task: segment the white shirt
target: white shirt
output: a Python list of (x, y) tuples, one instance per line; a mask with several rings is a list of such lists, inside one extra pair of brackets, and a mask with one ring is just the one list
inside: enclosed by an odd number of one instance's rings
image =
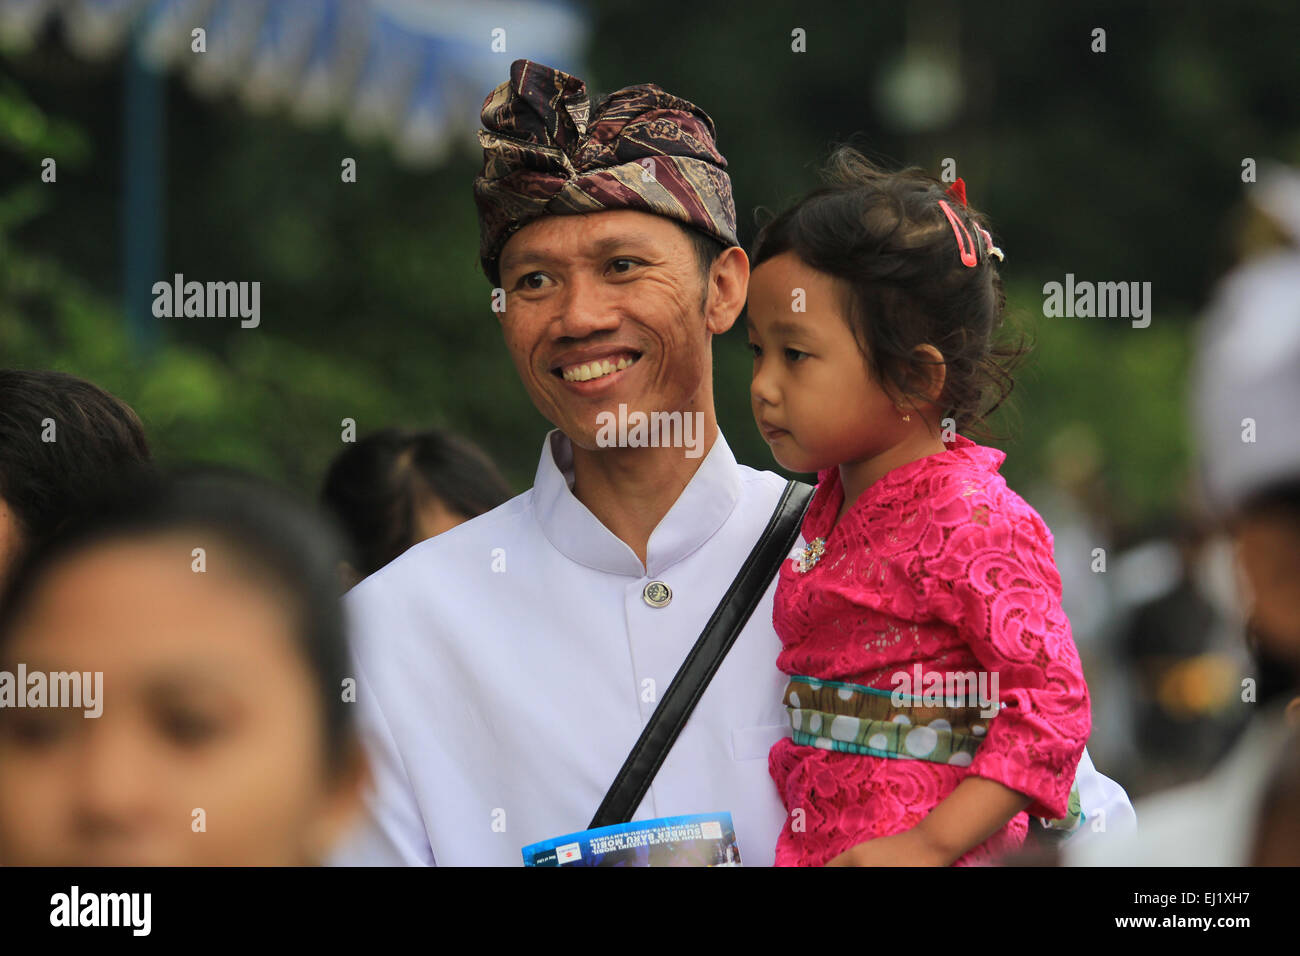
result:
[[(533, 488), (492, 511), (414, 547), (352, 590), (347, 598), (358, 687), (358, 714), (374, 777), (365, 824), (336, 857), (339, 864), (522, 865), (522, 846), (585, 828), (647, 720), (767, 522), (786, 483), (780, 476), (739, 465), (721, 433), (691, 480), (649, 538), (646, 565), (572, 494), (572, 449), (565, 435), (552, 430), (545, 442)], [(771, 866), (786, 813), (768, 772), (768, 749), (791, 730), (781, 694), (787, 679), (774, 665), (781, 646), (772, 625), (774, 579), (675, 743), (633, 819), (730, 811), (744, 864)], [(1094, 792), (1104, 793), (1112, 823), (1133, 814), (1120, 787), (1094, 773)], [(672, 588), (671, 602), (658, 609), (642, 599), (645, 586), (656, 580)]]

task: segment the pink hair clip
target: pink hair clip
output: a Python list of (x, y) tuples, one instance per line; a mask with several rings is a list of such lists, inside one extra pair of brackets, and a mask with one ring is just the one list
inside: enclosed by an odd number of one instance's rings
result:
[[(952, 227), (960, 249), (963, 266), (972, 267), (977, 265), (974, 243), (962, 222), (956, 215), (946, 201), (940, 199), (939, 203)], [(1002, 250), (994, 245), (991, 235), (982, 226), (975, 225), (984, 240), (986, 255), (997, 258), (1000, 263), (1006, 259)], [(965, 184), (963, 179), (958, 178), (946, 190), (947, 194), (965, 206), (967, 205)], [(967, 241), (963, 243), (963, 235)], [(970, 248), (968, 253), (967, 248), (968, 243)]]
[(959, 248), (961, 261), (964, 266), (975, 267), (978, 262), (975, 245), (964, 225), (946, 201), (940, 200), (939, 205), (952, 226)]

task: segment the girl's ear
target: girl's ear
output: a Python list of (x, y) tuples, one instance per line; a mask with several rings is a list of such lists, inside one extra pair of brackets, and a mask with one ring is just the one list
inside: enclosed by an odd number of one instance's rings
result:
[(938, 403), (946, 380), (946, 364), (940, 351), (935, 347), (927, 343), (918, 346), (913, 350), (914, 362), (908, 373), (908, 384), (915, 394), (923, 395), (931, 402)]

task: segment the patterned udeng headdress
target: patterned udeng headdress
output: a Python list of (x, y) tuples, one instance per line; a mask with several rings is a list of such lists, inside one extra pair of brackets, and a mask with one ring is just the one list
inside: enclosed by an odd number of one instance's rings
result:
[(632, 209), (662, 215), (713, 236), (727, 246), (737, 245), (734, 204), (725, 160), (715, 146), (713, 120), (696, 106), (649, 83), (627, 87), (606, 96), (590, 114), (586, 86), (579, 78), (521, 58), (512, 64), (510, 80), (495, 88), (484, 103), (479, 139), (484, 151), (484, 169), (473, 185), (481, 232), (480, 259), (490, 278), (505, 242), (518, 228), (545, 214), (581, 214), (613, 209)]

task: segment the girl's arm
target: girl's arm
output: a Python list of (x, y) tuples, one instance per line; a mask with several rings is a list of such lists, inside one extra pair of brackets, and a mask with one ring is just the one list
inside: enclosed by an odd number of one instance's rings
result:
[(990, 837), (1030, 804), (1030, 798), (997, 782), (971, 775), (965, 779), (919, 823), (911, 829), (895, 835), (866, 841), (851, 848), (829, 862), (828, 866), (887, 866), (926, 865), (947, 866)]
[(977, 776), (970, 776), (965, 779), (915, 827), (945, 859), (946, 866), (988, 839), (1031, 803), (1031, 798), (998, 782)]

